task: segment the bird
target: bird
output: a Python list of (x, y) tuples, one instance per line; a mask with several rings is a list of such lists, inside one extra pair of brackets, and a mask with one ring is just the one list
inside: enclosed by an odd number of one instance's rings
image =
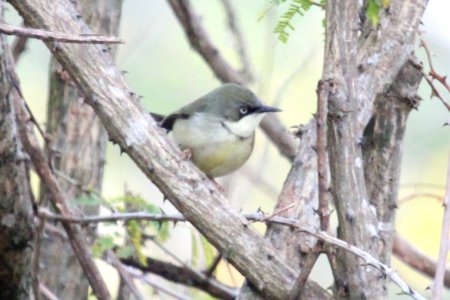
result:
[(255, 131), (265, 114), (282, 111), (277, 108), (264, 105), (252, 91), (245, 87), (237, 84), (228, 83), (220, 86), (191, 103), (184, 106), (165, 117), (160, 116), (160, 126), (170, 132), (173, 138), (181, 149), (184, 157), (189, 159), (211, 179), (227, 175), (239, 169), (250, 157), (254, 147)]

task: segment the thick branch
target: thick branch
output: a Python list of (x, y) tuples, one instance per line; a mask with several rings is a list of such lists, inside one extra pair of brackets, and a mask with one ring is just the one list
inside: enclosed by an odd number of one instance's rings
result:
[[(33, 277), (32, 271), (33, 235), (34, 228), (32, 204), (33, 198), (29, 180), (29, 168), (19, 135), (19, 130), (13, 103), (14, 93), (13, 84), (10, 80), (8, 64), (12, 62), (12, 58), (6, 36), (0, 34), (0, 157), (0, 278), (0, 299), (33, 299), (31, 285)], [(3, 1), (0, 1), (0, 21), (3, 17)]]
[[(405, 239), (397, 234), (395, 237), (393, 245), (393, 252), (397, 258), (407, 265), (420, 272), (432, 278), (433, 278), (436, 272), (436, 268), (437, 264), (435, 260), (432, 259), (417, 249), (410, 243)], [(444, 283), (447, 288), (450, 288), (450, 269), (446, 269), (444, 279)]]
[[(119, 145), (133, 160), (138, 166), (160, 189), (172, 203), (227, 259), (231, 263), (262, 293), (275, 299), (286, 299), (295, 274), (287, 265), (276, 251), (250, 227), (248, 223), (226, 205), (227, 201), (214, 184), (188, 161), (182, 159), (179, 149), (165, 137), (125, 83), (120, 71), (113, 63), (110, 55), (99, 47), (93, 45), (57, 44), (47, 40), (47, 46), (71, 76), (86, 96), (87, 103), (91, 105), (108, 131), (110, 139)], [(9, 0), (31, 26), (57, 31), (89, 33), (84, 23), (76, 18), (76, 12), (67, 0)]]

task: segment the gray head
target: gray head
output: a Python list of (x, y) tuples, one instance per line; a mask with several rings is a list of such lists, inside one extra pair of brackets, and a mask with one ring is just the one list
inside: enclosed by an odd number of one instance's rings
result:
[(237, 121), (244, 117), (249, 115), (270, 112), (277, 112), (281, 110), (273, 107), (263, 105), (253, 92), (246, 88), (237, 84), (227, 83), (215, 89), (200, 99), (202, 108), (200, 111), (207, 112), (226, 119), (230, 121)]

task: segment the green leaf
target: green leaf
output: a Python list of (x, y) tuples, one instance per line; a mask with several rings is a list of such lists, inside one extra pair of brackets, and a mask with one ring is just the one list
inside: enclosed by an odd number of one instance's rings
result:
[(215, 253), (214, 247), (210, 244), (208, 240), (202, 235), (201, 238), (201, 243), (205, 257), (206, 264), (209, 265), (211, 264), (214, 259)]
[(92, 246), (91, 249), (93, 256), (97, 258), (101, 257), (106, 250), (108, 250), (113, 249), (115, 245), (114, 242), (113, 237), (108, 235), (109, 236), (102, 236), (98, 238)]
[(371, 23), (372, 27), (376, 27), (379, 23), (379, 18), (380, 6), (377, 1), (378, 0), (370, 0), (368, 1), (367, 16), (368, 18)]
[(143, 252), (143, 245), (141, 244), (142, 238), (142, 234), (141, 229), (137, 221), (133, 220), (132, 220), (127, 223), (127, 230), (129, 237), (129, 239), (133, 246), (135, 251), (136, 256), (141, 264), (145, 266), (147, 265), (146, 257)]
[(194, 232), (192, 229), (191, 234), (191, 241), (192, 249), (191, 263), (193, 267), (197, 267), (198, 266), (199, 256), (199, 250), (197, 242), (195, 230)]
[(117, 249), (116, 253), (119, 258), (129, 258), (133, 255), (134, 251), (132, 247), (130, 246), (124, 246), (126, 247), (121, 247), (118, 249)]
[[(311, 0), (291, 0), (289, 6), (288, 10), (282, 15), (275, 28), (274, 33), (278, 34), (278, 38), (282, 43), (287, 43), (289, 36), (289, 30), (291, 31), (296, 30), (292, 24), (294, 17), (298, 16), (302, 16), (309, 10), (312, 5)], [(274, 1), (274, 3), (278, 5), (286, 1)]]

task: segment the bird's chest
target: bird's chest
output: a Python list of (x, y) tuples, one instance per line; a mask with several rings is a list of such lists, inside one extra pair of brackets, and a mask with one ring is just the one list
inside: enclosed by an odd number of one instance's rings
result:
[(254, 133), (247, 137), (243, 138), (237, 136), (231, 132), (218, 120), (206, 120), (199, 118), (192, 118), (184, 120), (178, 120), (173, 127), (173, 136), (175, 140), (181, 148), (188, 149), (192, 152), (192, 159), (193, 163), (209, 176), (214, 177), (222, 176), (230, 173), (242, 166), (252, 153), (254, 142)]

